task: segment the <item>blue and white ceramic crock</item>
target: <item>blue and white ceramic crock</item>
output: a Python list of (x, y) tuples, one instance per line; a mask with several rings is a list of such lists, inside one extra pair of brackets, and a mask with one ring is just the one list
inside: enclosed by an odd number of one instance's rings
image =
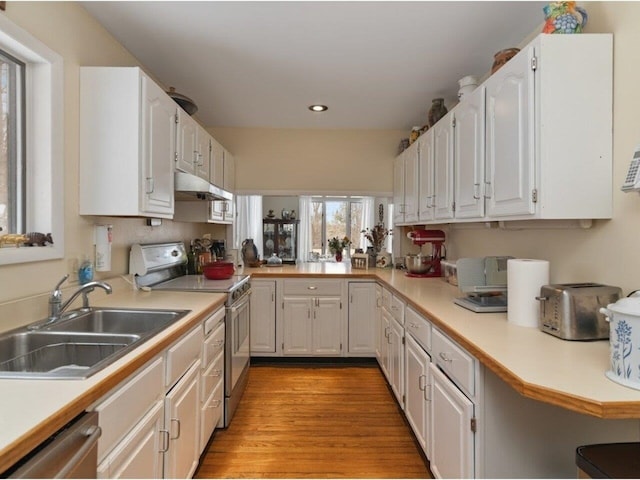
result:
[(600, 309), (610, 322), (610, 369), (604, 374), (610, 379), (628, 387), (640, 390), (640, 292), (632, 296), (621, 299)]

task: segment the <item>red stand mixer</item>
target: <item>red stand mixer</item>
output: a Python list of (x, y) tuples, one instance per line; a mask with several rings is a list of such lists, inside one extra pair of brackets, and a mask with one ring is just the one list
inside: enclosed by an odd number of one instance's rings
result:
[[(405, 267), (408, 269), (406, 275), (412, 277), (438, 277), (442, 276), (441, 261), (444, 257), (442, 250), (445, 239), (445, 233), (440, 230), (431, 230), (417, 229), (409, 232), (407, 236), (414, 244), (420, 246), (420, 253), (417, 255), (407, 255), (405, 259)], [(430, 254), (422, 254), (422, 246), (428, 243), (432, 245)]]

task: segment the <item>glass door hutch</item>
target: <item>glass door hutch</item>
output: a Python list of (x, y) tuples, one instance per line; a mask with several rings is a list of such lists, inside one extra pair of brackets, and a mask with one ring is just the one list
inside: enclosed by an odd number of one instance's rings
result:
[(274, 252), (285, 263), (295, 264), (297, 256), (297, 241), (299, 220), (271, 219), (264, 218), (263, 223), (263, 247), (264, 259), (268, 259)]

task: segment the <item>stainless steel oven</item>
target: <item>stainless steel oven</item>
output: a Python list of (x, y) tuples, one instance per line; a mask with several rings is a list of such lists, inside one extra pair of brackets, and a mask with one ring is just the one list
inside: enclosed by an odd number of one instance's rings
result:
[(246, 386), (250, 361), (250, 344), (249, 340), (251, 288), (248, 275), (237, 275), (225, 280), (209, 280), (201, 275), (184, 275), (187, 260), (185, 246), (180, 242), (160, 244), (133, 245), (130, 255), (130, 273), (134, 275), (137, 287), (149, 287), (153, 290), (192, 291), (207, 293), (225, 293), (227, 297), (225, 304), (225, 363), (224, 382), (225, 388), (224, 427), (228, 426), (238, 405)]

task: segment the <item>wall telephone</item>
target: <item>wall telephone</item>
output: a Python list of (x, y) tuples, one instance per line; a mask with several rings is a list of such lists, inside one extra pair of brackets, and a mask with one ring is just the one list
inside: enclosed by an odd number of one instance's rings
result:
[(630, 163), (626, 178), (621, 188), (621, 190), (625, 192), (636, 191), (640, 191), (640, 144), (635, 149), (632, 159)]

